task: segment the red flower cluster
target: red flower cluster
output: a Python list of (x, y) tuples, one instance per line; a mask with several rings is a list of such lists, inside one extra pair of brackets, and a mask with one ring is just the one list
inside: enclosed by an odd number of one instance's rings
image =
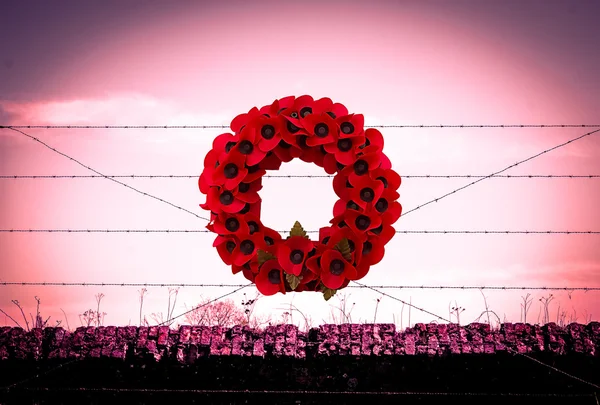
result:
[[(208, 197), (202, 208), (211, 211), (211, 221), (207, 228), (218, 235), (213, 244), (225, 264), (231, 265), (234, 274), (241, 272), (265, 295), (295, 291), (323, 291), (326, 300), (351, 281), (363, 278), (371, 266), (382, 260), (385, 246), (396, 233), (392, 225), (400, 218), (402, 207), (397, 201), (401, 178), (391, 167), (391, 162), (383, 152), (384, 141), (381, 133), (375, 129), (364, 129), (364, 117), (360, 114), (349, 114), (346, 107), (327, 98), (315, 99), (306, 95), (296, 98), (292, 96), (276, 100), (270, 105), (251, 110), (234, 118), (230, 125), (232, 132), (218, 135), (204, 160), (204, 169), (199, 179), (199, 190)], [(339, 199), (334, 206), (331, 226), (320, 228), (318, 241), (311, 241), (297, 221), (286, 240), (276, 231), (263, 225), (260, 219), (262, 176), (269, 170), (278, 170), (282, 162), (288, 162), (296, 157), (323, 167), (328, 174), (334, 174), (333, 187)]]

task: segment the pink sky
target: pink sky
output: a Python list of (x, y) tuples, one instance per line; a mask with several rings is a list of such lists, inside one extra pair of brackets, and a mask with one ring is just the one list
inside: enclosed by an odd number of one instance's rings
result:
[[(599, 124), (600, 29), (594, 18), (600, 11), (596, 1), (514, 1), (499, 2), (383, 1), (368, 3), (342, 1), (297, 3), (222, 1), (216, 6), (207, 2), (64, 2), (50, 6), (40, 2), (3, 2), (0, 12), (9, 22), (1, 25), (0, 65), (0, 125), (226, 125), (238, 114), (289, 95), (328, 97), (365, 116), (366, 124)], [(385, 257), (361, 282), (371, 285), (465, 285), (600, 286), (600, 253), (598, 235), (398, 235), (389, 243)], [(0, 281), (219, 283), (246, 283), (241, 274), (233, 276), (212, 247), (212, 234), (0, 234)], [(397, 230), (600, 230), (598, 179), (498, 179), (489, 179), (399, 219)], [(204, 229), (204, 221), (102, 178), (65, 180), (0, 180), (0, 229)], [(399, 175), (489, 174), (591, 130), (587, 128), (550, 129), (383, 129), (386, 151)], [(31, 129), (25, 131), (106, 175), (147, 174), (199, 175), (213, 138), (224, 130)], [(139, 307), (136, 288), (46, 287), (0, 287), (0, 308), (18, 315), (10, 300), (17, 299), (33, 313), (36, 294), (47, 317), (62, 319), (61, 307), (67, 312), (71, 326), (79, 325), (76, 315), (94, 306), (94, 294), (103, 292), (107, 324), (137, 323)], [(262, 221), (270, 227), (287, 230), (298, 219), (306, 229), (317, 230), (329, 222), (335, 197), (329, 179), (272, 179), (264, 179)], [(0, 175), (93, 174), (15, 131), (2, 129), (0, 133)], [(512, 169), (505, 174), (600, 174), (600, 135), (593, 135)], [(384, 290), (390, 294), (447, 318), (449, 301), (466, 308), (460, 320), (469, 323), (484, 310), (480, 291)], [(120, 179), (131, 185), (204, 216), (196, 179)], [(324, 301), (318, 293), (300, 293), (261, 298), (256, 311), (278, 316), (290, 301), (320, 324), (338, 300)], [(400, 201), (406, 211), (470, 182), (466, 179), (403, 179)], [(599, 292), (556, 293), (550, 308), (554, 321), (559, 304), (580, 318), (600, 315)], [(510, 321), (519, 321), (521, 292), (485, 291), (490, 307)], [(355, 320), (372, 321), (377, 293), (347, 288)], [(176, 314), (200, 300), (229, 292), (222, 288), (183, 288), (180, 292)], [(153, 288), (146, 299), (145, 313), (166, 311), (168, 289)], [(379, 305), (377, 321), (388, 322), (401, 313), (401, 304), (385, 297)], [(295, 161), (273, 174), (324, 174), (317, 166)], [(539, 298), (549, 294), (532, 290), (534, 304), (529, 317), (537, 320)], [(412, 322), (430, 322), (432, 317), (412, 310)]]

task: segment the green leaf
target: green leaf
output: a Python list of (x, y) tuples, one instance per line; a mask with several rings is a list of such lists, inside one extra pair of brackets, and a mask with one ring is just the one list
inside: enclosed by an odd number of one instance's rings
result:
[(257, 251), (258, 264), (261, 265), (265, 262), (272, 259), (275, 259), (276, 257), (270, 253), (259, 249)]
[(301, 276), (296, 276), (292, 274), (286, 274), (286, 279), (290, 286), (292, 290), (296, 290), (296, 289), (300, 283), (303, 277)]
[(290, 237), (299, 236), (308, 238), (306, 231), (303, 228), (301, 224), (297, 221), (296, 221), (291, 229), (290, 233)]
[(335, 248), (339, 251), (346, 260), (350, 260), (352, 259), (350, 246), (347, 238), (343, 238), (338, 243)]
[(324, 289), (322, 290), (324, 298), (327, 301), (333, 297), (336, 294), (337, 290), (324, 287)]

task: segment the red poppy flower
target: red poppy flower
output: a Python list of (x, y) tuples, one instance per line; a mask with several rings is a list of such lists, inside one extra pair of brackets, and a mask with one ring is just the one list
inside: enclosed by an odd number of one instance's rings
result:
[(266, 251), (275, 255), (277, 254), (277, 246), (282, 243), (282, 237), (280, 233), (270, 228), (263, 226), (262, 230), (263, 236), (265, 243), (265, 251)]
[(346, 279), (351, 280), (357, 277), (357, 273), (355, 267), (343, 258), (342, 254), (338, 250), (328, 249), (323, 252), (320, 262), (321, 266), (321, 280), (324, 286), (331, 289), (339, 289)]
[(245, 163), (249, 166), (257, 165), (265, 156), (267, 152), (255, 146), (261, 139), (258, 133), (258, 128), (251, 126), (245, 126), (238, 136), (238, 141), (234, 148), (245, 157)]
[(348, 138), (341, 138), (337, 140), (337, 142), (330, 144), (324, 146), (325, 150), (331, 155), (335, 162), (338, 162), (343, 165), (352, 165), (357, 159), (357, 153), (359, 146), (363, 144), (365, 140), (364, 135), (359, 135)]
[(310, 147), (321, 145), (333, 144), (333, 143), (337, 142), (339, 135), (339, 129), (335, 120), (325, 113), (321, 114), (310, 114), (301, 119), (300, 122), (306, 130), (308, 137), (306, 140), (306, 145)]
[(304, 266), (304, 263), (308, 254), (313, 248), (313, 243), (311, 240), (301, 236), (294, 236), (288, 238), (279, 245), (277, 251), (277, 257), (281, 266), (286, 273), (296, 275), (294, 276), (299, 276)]
[(227, 265), (232, 265), (232, 253), (236, 246), (238, 242), (234, 236), (224, 236), (218, 235), (214, 242), (212, 246), (217, 248), (217, 251), (223, 262)]
[(348, 190), (347, 197), (361, 208), (366, 208), (367, 204), (378, 202), (384, 190), (383, 183), (368, 176), (349, 177), (349, 183), (354, 187), (346, 189)]
[(367, 275), (369, 271), (371, 266), (366, 262), (362, 262), (364, 263), (360, 263), (357, 265), (355, 267), (357, 271), (357, 276), (355, 280), (353, 281), (357, 281), (363, 278)]
[(294, 148), (289, 144), (283, 140), (281, 140), (277, 146), (277, 147), (273, 149), (273, 153), (283, 162), (287, 163), (293, 160), (295, 156), (294, 155), (293, 157), (291, 152)]
[(282, 161), (273, 151), (271, 151), (267, 153), (265, 157), (258, 165), (260, 169), (269, 170), (277, 170), (281, 167)]
[(258, 232), (251, 235), (249, 234), (244, 235), (240, 234), (236, 235), (239, 242), (238, 244), (232, 253), (232, 263), (236, 265), (241, 266), (250, 261), (256, 253), (258, 249), (264, 250), (266, 245), (265, 246), (264, 238), (262, 234)]
[[(361, 114), (352, 114), (348, 115), (339, 117), (335, 120), (338, 125), (340, 129), (340, 137), (341, 139), (354, 137), (359, 136), (364, 137), (364, 116)], [(363, 143), (367, 140), (363, 139)]]
[(313, 243), (314, 247), (314, 252), (311, 251), (311, 256), (306, 260), (305, 265), (306, 269), (315, 275), (315, 279), (319, 277), (321, 273), (321, 257), (323, 252), (327, 249), (326, 245), (319, 243)]
[(262, 188), (262, 179), (258, 179), (248, 183), (242, 181), (234, 191), (234, 194), (237, 198), (246, 203), (255, 203), (260, 201), (260, 197), (258, 193)]
[(225, 158), (213, 172), (212, 180), (215, 184), (223, 187), (228, 190), (232, 190), (238, 186), (246, 177), (248, 173), (248, 170), (245, 165), (246, 157), (238, 149), (233, 149), (227, 154)]
[(278, 100), (275, 100), (272, 104), (267, 106), (263, 106), (260, 110), (261, 114), (267, 115), (272, 118), (280, 114), (281, 111), (285, 109), (293, 106), (295, 100), (295, 96), (289, 96)]
[(259, 108), (253, 107), (248, 113), (240, 114), (234, 118), (231, 122), (230, 127), (235, 134), (239, 134), (244, 127), (255, 117), (261, 115)]
[(278, 292), (285, 294), (285, 288), (283, 271), (277, 260), (273, 259), (263, 263), (254, 281), (259, 292), (266, 296), (274, 295)]
[(222, 213), (215, 219), (213, 223), (207, 225), (206, 228), (212, 232), (216, 233), (220, 235), (245, 235), (250, 233), (249, 227), (248, 223), (244, 220), (243, 216), (236, 214), (232, 214)]
[(381, 219), (378, 213), (372, 207), (368, 207), (364, 211), (360, 211), (349, 209), (340, 217), (336, 217), (330, 222), (334, 225), (341, 227), (340, 224), (345, 223), (357, 235), (361, 234), (378, 227), (381, 225)]
[(333, 179), (332, 183), (335, 194), (340, 198), (347, 201), (349, 194), (349, 189), (348, 185), (350, 184), (348, 181), (348, 177), (342, 173), (338, 173)]
[(348, 227), (337, 228), (339, 227), (331, 227), (329, 231), (329, 236), (326, 236), (322, 241), (329, 249), (334, 249), (343, 238), (347, 239), (350, 248), (350, 252), (352, 255), (352, 262), (358, 261), (363, 244), (367, 240), (367, 236), (363, 233), (357, 235)]
[(382, 152), (380, 156), (381, 158), (381, 163), (380, 168), (388, 170), (392, 168), (392, 164), (390, 158)]
[(332, 154), (327, 154), (324, 159), (323, 166), (326, 172), (326, 173), (331, 174), (340, 173), (346, 166), (338, 162)]
[(399, 197), (399, 194), (395, 191), (390, 190), (392, 189), (384, 189), (382, 195), (374, 202), (374, 206), (377, 212), (381, 213), (382, 223), (384, 225), (391, 225), (395, 223), (400, 217), (402, 212), (402, 208), (401, 204), (396, 201)]
[(258, 149), (259, 150), (266, 153), (274, 149), (281, 139), (281, 129), (282, 121), (278, 116), (268, 117), (262, 115), (258, 115), (249, 122), (244, 129), (254, 129), (256, 134), (254, 142)]
[(394, 191), (398, 190), (401, 184), (401, 177), (395, 171), (387, 169), (379, 168), (369, 172), (369, 175), (373, 178), (382, 181), (385, 189), (388, 189)]
[(365, 135), (366, 139), (365, 143), (365, 147), (373, 146), (377, 148), (377, 150), (382, 151), (384, 146), (384, 141), (383, 136), (379, 130), (372, 128), (367, 128), (365, 131)]
[[(281, 120), (281, 138), (288, 144), (292, 146), (292, 150), (289, 151), (293, 157), (299, 157), (301, 154), (301, 146), (299, 146), (297, 138), (302, 135), (308, 136), (309, 135), (303, 127), (297, 117), (297, 112), (291, 112), (292, 116), (282, 115), (278, 118)], [(284, 113), (288, 111), (286, 110)]]
[(358, 154), (355, 162), (351, 165), (346, 166), (341, 172), (343, 174), (349, 177), (359, 177), (365, 175), (379, 167), (381, 163), (380, 151), (374, 146), (370, 146), (365, 148)]
[(219, 214), (223, 212), (230, 213), (236, 213), (241, 211), (244, 207), (246, 203), (239, 199), (232, 191), (223, 189), (222, 187), (211, 187), (207, 195), (207, 200), (205, 204), (200, 204), (200, 207), (206, 210)]
[(335, 119), (337, 117), (348, 115), (348, 111), (346, 107), (340, 103), (335, 103), (329, 98), (324, 97), (315, 101), (312, 106), (313, 114), (319, 114), (326, 113)]
[(369, 230), (368, 234), (377, 236), (381, 243), (386, 244), (395, 236), (396, 232), (394, 228), (390, 225), (381, 224), (376, 228)]
[(385, 252), (384, 243), (378, 238), (370, 235), (367, 239), (363, 244), (360, 252), (356, 259), (360, 266), (370, 266), (376, 264), (380, 262), (384, 256)]

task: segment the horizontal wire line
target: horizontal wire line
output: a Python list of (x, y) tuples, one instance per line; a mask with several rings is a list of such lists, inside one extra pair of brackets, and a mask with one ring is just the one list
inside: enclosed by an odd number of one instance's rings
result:
[(443, 199), (447, 197), (472, 186), (482, 181), (495, 176), (515, 167), (532, 160), (547, 153), (565, 146), (591, 135), (600, 132), (600, 128), (596, 130), (591, 131), (550, 148), (529, 157), (521, 160), (489, 175), (474, 181), (445, 194), (441, 196), (428, 201), (402, 213), (401, 217), (418, 210), (423, 207)]
[[(230, 125), (0, 125), (0, 128), (29, 129), (229, 129)], [(600, 124), (437, 124), (419, 124), (405, 125), (401, 124), (381, 125), (369, 125), (365, 124), (364, 127), (381, 128), (593, 128), (600, 127)]]
[[(0, 233), (165, 233), (169, 234), (184, 233), (214, 233), (209, 230), (175, 230), (165, 229), (161, 230), (153, 229), (64, 229), (0, 229)], [(396, 230), (395, 234), (562, 234), (566, 235), (577, 234), (600, 234), (600, 231), (554, 231), (550, 230), (546, 231), (512, 230)], [(318, 234), (320, 231), (316, 230), (305, 230), (306, 233)], [(290, 230), (279, 230), (278, 233), (288, 233)]]
[(253, 394), (262, 395), (266, 394), (285, 395), (300, 395), (357, 396), (367, 395), (370, 396), (445, 396), (458, 397), (462, 396), (485, 397), (491, 396), (506, 397), (533, 397), (544, 398), (548, 397), (567, 398), (577, 398), (594, 397), (594, 393), (553, 393), (549, 392), (545, 393), (477, 392), (424, 392), (402, 391), (338, 391), (316, 390), (258, 390), (212, 389), (188, 389), (156, 388), (122, 388), (100, 387), (26, 387), (21, 390), (29, 391), (46, 392), (99, 392), (115, 393), (120, 392), (143, 393), (149, 393), (156, 394), (161, 393), (202, 394)]
[(86, 169), (114, 182), (132, 190), (140, 194), (154, 199), (178, 209), (182, 211), (190, 214), (194, 216), (199, 219), (205, 220), (210, 222), (210, 220), (178, 205), (172, 203), (166, 200), (148, 193), (142, 191), (127, 184), (113, 178), (108, 177), (96, 170), (84, 164), (78, 160), (50, 146), (46, 143), (35, 137), (17, 129), (9, 127), (10, 129), (23, 135), (39, 143), (45, 147), (62, 156), (85, 168)]
[[(146, 178), (150, 179), (157, 178), (174, 178), (197, 179), (200, 175), (108, 175), (104, 176), (94, 175), (0, 175), (0, 179), (65, 179), (88, 178), (128, 178), (132, 179), (139, 178)], [(503, 175), (493, 176), (492, 178), (548, 178), (552, 179), (557, 178), (568, 178), (572, 179), (581, 178), (600, 178), (600, 175), (543, 175), (539, 174), (535, 175), (531, 174), (529, 175)], [(482, 175), (402, 175), (402, 179), (415, 178), (421, 178), (425, 179), (442, 178), (448, 179), (453, 178), (484, 178), (489, 177)], [(333, 178), (335, 175), (265, 175), (261, 178)]]
[[(214, 287), (221, 288), (234, 288), (248, 286), (245, 284), (222, 284), (200, 283), (121, 283), (99, 282), (0, 282), (0, 286), (36, 286), (83, 287), (153, 287), (164, 288), (179, 287), (183, 288), (187, 287), (202, 288)], [(350, 285), (345, 288), (368, 289), (397, 289), (456, 290), (497, 290), (502, 291), (525, 290), (562, 291), (600, 291), (600, 287), (555, 287), (533, 286), (473, 286), (423, 285), (378, 285), (370, 286), (356, 283), (358, 285)]]

